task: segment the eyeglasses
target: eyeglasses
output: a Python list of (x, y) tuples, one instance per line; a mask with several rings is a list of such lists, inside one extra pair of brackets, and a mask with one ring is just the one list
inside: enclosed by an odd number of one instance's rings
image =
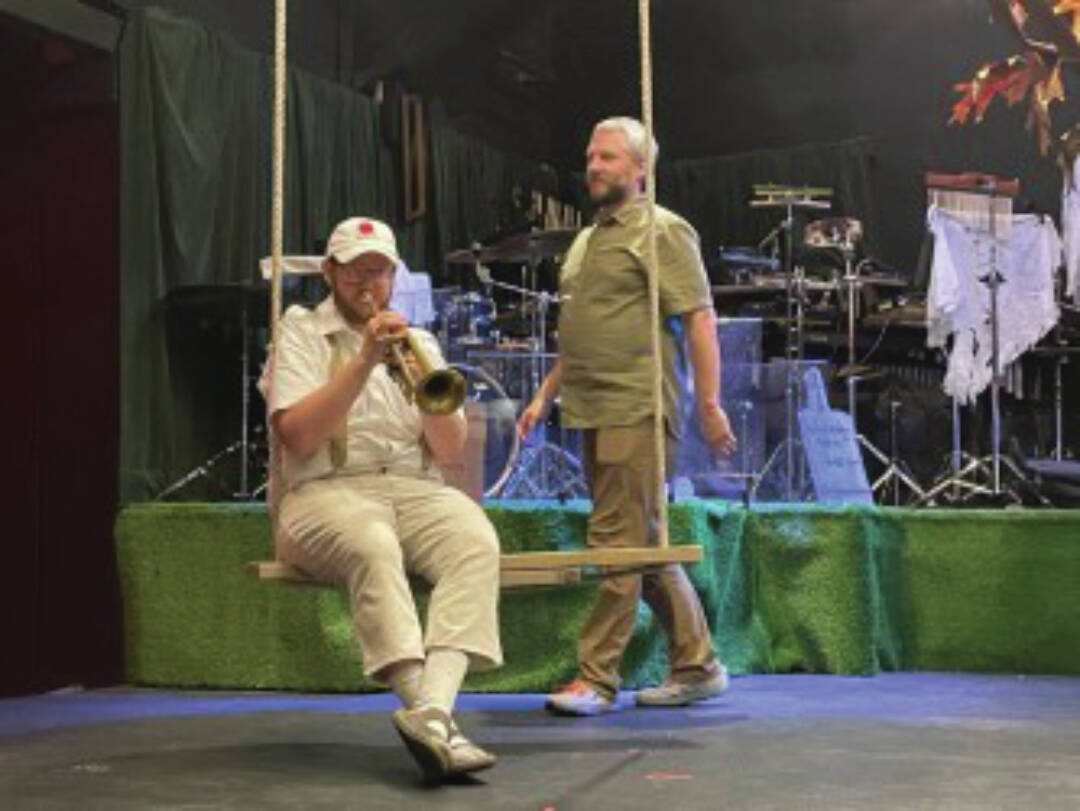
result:
[(367, 281), (374, 281), (389, 278), (394, 271), (393, 267), (376, 266), (368, 267), (360, 267), (352, 265), (337, 265), (336, 272), (340, 279), (350, 283), (359, 283)]

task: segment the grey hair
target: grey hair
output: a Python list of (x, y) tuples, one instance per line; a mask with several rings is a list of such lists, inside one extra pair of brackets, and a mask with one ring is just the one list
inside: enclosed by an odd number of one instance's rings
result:
[[(604, 119), (595, 125), (593, 131), (617, 131), (622, 133), (626, 139), (629, 150), (634, 157), (644, 162), (646, 157), (646, 148), (648, 133), (640, 121), (631, 117), (621, 116)], [(654, 136), (651, 142), (651, 161), (654, 167), (659, 154), (659, 146)]]

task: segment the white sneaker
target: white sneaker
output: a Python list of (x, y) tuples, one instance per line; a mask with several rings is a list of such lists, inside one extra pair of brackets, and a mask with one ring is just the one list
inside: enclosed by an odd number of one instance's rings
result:
[(449, 738), (450, 754), (447, 774), (466, 774), (490, 768), (496, 764), (497, 758), (495, 754), (482, 748), (465, 737), (455, 722), (451, 721)]
[(450, 737), (452, 721), (446, 713), (436, 707), (419, 707), (414, 709), (400, 708), (392, 714), (392, 721), (400, 736), (420, 768), (427, 782), (434, 782), (440, 780), (449, 772), (451, 761)]
[(665, 707), (673, 707), (684, 706), (715, 697), (727, 689), (729, 682), (727, 669), (721, 664), (716, 673), (703, 678), (690, 681), (673, 679), (670, 675), (661, 685), (638, 691), (635, 696), (636, 703), (640, 706)]
[(581, 716), (592, 716), (614, 711), (616, 707), (615, 702), (598, 691), (592, 684), (582, 679), (577, 679), (547, 697), (546, 706), (551, 711), (562, 714)]

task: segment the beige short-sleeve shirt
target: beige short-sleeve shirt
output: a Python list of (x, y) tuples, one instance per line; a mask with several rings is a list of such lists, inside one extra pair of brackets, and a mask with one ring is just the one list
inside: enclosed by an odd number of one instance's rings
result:
[[(579, 232), (567, 255), (560, 274), (560, 294), (563, 298), (559, 319), (558, 346), (562, 369), (561, 404), (564, 423), (571, 428), (592, 428), (634, 424), (653, 415), (652, 383), (653, 377), (648, 276), (645, 261), (648, 233), (648, 203), (641, 197), (623, 206), (614, 216)], [(665, 416), (671, 433), (680, 436), (679, 394), (684, 371), (679, 351), (682, 333), (679, 315), (712, 306), (711, 290), (701, 256), (698, 234), (682, 217), (656, 205), (657, 252), (659, 276)]]
[[(283, 448), (283, 472), (287, 486), (291, 488), (305, 481), (331, 475), (352, 475), (384, 469), (404, 474), (440, 478), (437, 467), (428, 464), (422, 443), (423, 427), (419, 409), (408, 400), (384, 364), (377, 364), (350, 410), (346, 422), (346, 462), (340, 469), (333, 468), (329, 441), (308, 457), (299, 457)], [(298, 306), (290, 307), (279, 323), (280, 350), (276, 355), (272, 382), (268, 377), (263, 384), (270, 415), (293, 405), (329, 382), (335, 342), (340, 346), (343, 361), (360, 352), (364, 337), (349, 327), (335, 306), (332, 297), (328, 297), (312, 311)], [(410, 329), (436, 367), (445, 366), (437, 341), (426, 330)]]

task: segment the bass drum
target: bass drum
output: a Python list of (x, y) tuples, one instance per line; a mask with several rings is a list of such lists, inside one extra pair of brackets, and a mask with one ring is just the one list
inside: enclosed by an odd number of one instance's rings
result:
[(498, 497), (517, 462), (520, 446), (516, 424), (518, 402), (509, 398), (504, 388), (497, 379), (482, 368), (468, 364), (451, 364), (466, 378), (467, 388), (466, 399), (463, 406), (468, 423), (468, 436), (463, 463), (455, 467), (443, 469), (444, 478), (448, 484), (459, 488), (476, 500)]

